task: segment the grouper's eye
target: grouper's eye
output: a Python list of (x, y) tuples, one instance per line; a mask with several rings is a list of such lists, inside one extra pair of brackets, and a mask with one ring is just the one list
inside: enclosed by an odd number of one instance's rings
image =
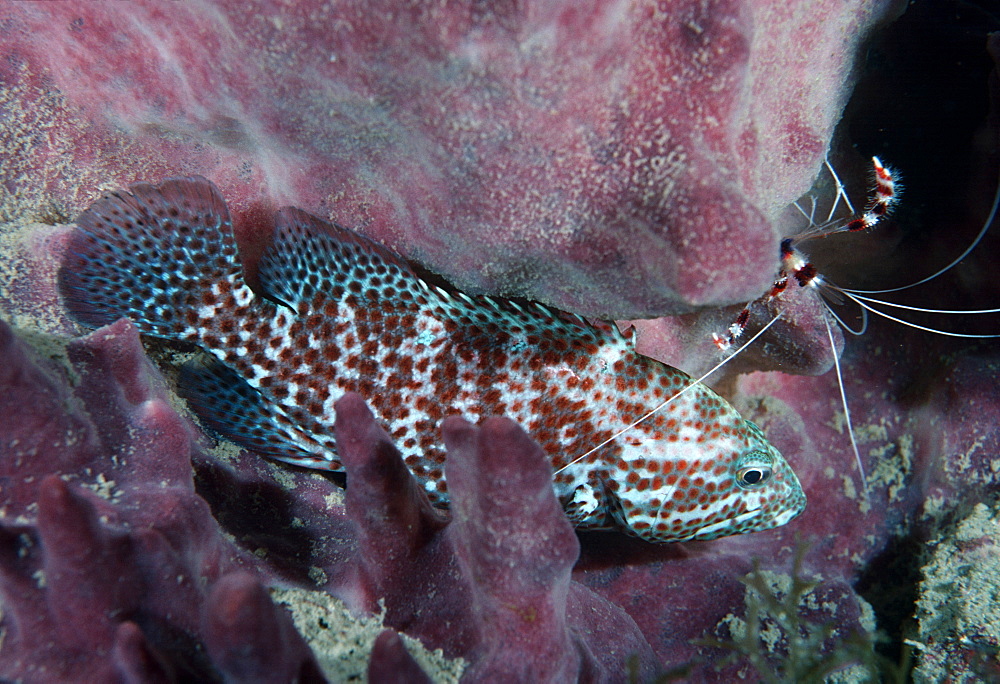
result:
[(740, 486), (744, 488), (755, 488), (761, 486), (770, 479), (772, 472), (771, 468), (766, 466), (749, 466), (740, 469), (737, 473), (737, 481)]
[(759, 449), (753, 449), (743, 455), (735, 465), (736, 484), (743, 489), (755, 489), (761, 487), (771, 479), (775, 459), (767, 452)]

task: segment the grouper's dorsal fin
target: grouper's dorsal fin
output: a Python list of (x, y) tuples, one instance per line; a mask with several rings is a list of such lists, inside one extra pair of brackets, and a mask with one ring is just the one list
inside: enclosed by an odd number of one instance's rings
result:
[(265, 295), (294, 307), (300, 302), (311, 300), (318, 291), (335, 300), (352, 293), (360, 299), (392, 299), (405, 290), (412, 294), (419, 281), (412, 268), (392, 250), (349, 229), (330, 223), (297, 208), (285, 207), (277, 212), (273, 241), (261, 257), (258, 274)]
[(542, 338), (557, 337), (631, 349), (632, 345), (629, 338), (621, 333), (615, 323), (608, 321), (592, 322), (580, 315), (563, 311), (538, 302), (483, 295), (473, 296), (432, 286), (438, 296), (437, 315), (468, 323), (479, 328), (489, 329), (492, 324), (507, 332), (512, 332), (528, 341), (534, 336)]
[(325, 298), (337, 301), (352, 294), (360, 304), (406, 308), (416, 305), (435, 317), (486, 330), (498, 328), (527, 340), (533, 335), (583, 339), (592, 343), (631, 347), (629, 341), (612, 322), (592, 323), (581, 316), (552, 308), (540, 303), (489, 296), (474, 296), (428, 283), (401, 257), (390, 249), (349, 229), (328, 222), (299, 209), (287, 207), (277, 212), (274, 239), (262, 256), (259, 266), (259, 277), (266, 296), (295, 308), (302, 302), (310, 302), (318, 292)]

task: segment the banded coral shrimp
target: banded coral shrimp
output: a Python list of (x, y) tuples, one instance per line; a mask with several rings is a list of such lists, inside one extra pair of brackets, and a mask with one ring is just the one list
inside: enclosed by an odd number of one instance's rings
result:
[[(851, 419), (849, 403), (833, 328), (858, 337), (867, 331), (870, 314), (910, 328), (949, 337), (972, 339), (1000, 338), (1000, 334), (968, 333), (917, 323), (885, 310), (944, 316), (965, 316), (1000, 313), (1000, 308), (953, 309), (916, 306), (892, 301), (881, 296), (913, 289), (931, 282), (951, 271), (979, 245), (995, 220), (1000, 202), (1000, 185), (996, 190), (990, 211), (974, 239), (962, 252), (932, 274), (904, 285), (874, 289), (858, 289), (840, 286), (822, 274), (799, 246), (805, 243), (845, 233), (855, 233), (875, 229), (901, 199), (901, 185), (898, 172), (872, 157), (872, 193), (864, 210), (856, 213), (842, 182), (829, 162), (824, 163), (835, 185), (835, 194), (825, 220), (815, 221), (817, 204), (811, 197), (808, 211), (799, 202), (794, 205), (808, 220), (808, 226), (798, 234), (783, 239), (781, 243), (781, 266), (770, 292), (741, 309), (736, 319), (723, 334), (713, 333), (713, 340), (720, 350), (727, 351), (746, 333), (752, 307), (769, 304), (780, 298), (788, 287), (807, 288), (819, 295), (827, 313), (822, 319), (830, 345), (839, 392), (844, 412), (844, 422), (862, 484), (862, 490), (867, 497), (866, 474)], [(858, 308), (858, 325), (851, 325), (837, 308), (851, 303)], [(849, 211), (848, 218), (836, 218), (841, 203)]]

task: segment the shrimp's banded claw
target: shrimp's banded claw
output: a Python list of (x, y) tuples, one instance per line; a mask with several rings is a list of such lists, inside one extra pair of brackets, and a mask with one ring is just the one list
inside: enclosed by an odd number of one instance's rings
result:
[[(853, 232), (873, 227), (886, 216), (898, 200), (901, 187), (896, 174), (892, 168), (884, 165), (878, 157), (873, 157), (874, 182), (868, 205), (864, 213), (846, 221), (834, 222), (832, 217), (842, 198), (847, 206), (851, 207), (842, 183), (828, 162), (826, 166), (833, 178), (837, 188), (837, 196), (831, 208), (831, 215), (824, 224), (813, 224), (813, 212), (803, 212), (810, 220), (811, 226), (798, 235), (785, 238), (781, 241), (779, 251), (780, 266), (770, 291), (755, 302), (770, 302), (784, 293), (792, 280), (801, 287), (820, 289), (827, 285), (821, 274), (796, 245), (808, 239), (820, 238), (844, 232)], [(727, 351), (745, 332), (749, 318), (749, 309), (753, 302), (741, 311), (724, 334), (712, 333), (713, 342), (720, 350)]]
[(843, 230), (854, 232), (872, 227), (888, 214), (892, 207), (897, 203), (901, 189), (897, 181), (895, 172), (890, 168), (883, 165), (877, 156), (872, 158), (874, 170), (875, 184), (869, 206), (864, 214), (848, 222)]
[(717, 333), (712, 333), (713, 340), (717, 347), (722, 351), (726, 351), (744, 334), (749, 318), (749, 305), (747, 305), (738, 315), (735, 321), (729, 327), (725, 335), (720, 335)]

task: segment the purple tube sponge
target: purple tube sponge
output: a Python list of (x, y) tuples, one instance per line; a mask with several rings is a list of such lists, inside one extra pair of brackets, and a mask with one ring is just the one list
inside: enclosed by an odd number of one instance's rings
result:
[[(448, 524), (432, 509), (388, 438), (359, 396), (350, 393), (336, 403), (338, 449), (348, 473), (346, 511), (359, 527), (362, 580), (369, 607), (381, 599), (386, 605), (385, 624), (471, 661), (465, 676), (474, 681), (509, 678), (539, 680), (601, 680), (625, 671), (628, 657), (637, 657), (641, 672), (655, 673), (655, 655), (628, 615), (570, 579), (579, 550), (579, 544), (551, 489), (551, 468), (537, 444), (509, 419), (489, 418), (478, 428), (455, 416), (445, 421), (443, 434), (448, 451), (446, 466), (453, 506)], [(595, 615), (606, 620), (603, 630)]]
[(119, 678), (147, 681), (235, 677), (243, 681), (318, 681), (322, 679), (308, 648), (256, 579), (252, 557), (225, 540), (205, 501), (194, 492), (190, 458), (198, 454), (195, 428), (169, 406), (162, 379), (146, 358), (133, 327), (123, 320), (67, 345), (68, 369), (39, 359), (21, 343), (6, 324), (0, 323), (0, 366), (4, 388), (0, 437), (3, 473), (0, 501), (0, 591), (4, 608), (0, 677), (14, 679), (110, 681)]

